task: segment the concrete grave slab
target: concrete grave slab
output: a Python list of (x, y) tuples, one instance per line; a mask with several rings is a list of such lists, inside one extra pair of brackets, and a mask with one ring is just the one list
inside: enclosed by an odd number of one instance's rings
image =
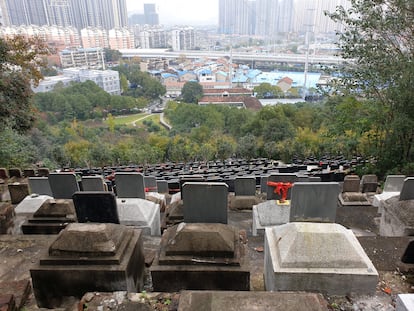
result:
[(265, 286), (267, 291), (305, 291), (318, 292), (330, 295), (346, 295), (351, 293), (368, 294), (375, 292), (378, 280), (378, 273), (351, 230), (347, 229), (339, 224), (317, 223), (290, 223), (281, 226), (266, 228), (265, 237), (265, 263), (264, 270)]
[(180, 297), (178, 311), (191, 311), (195, 310), (212, 311), (220, 310), (233, 311), (268, 310), (301, 311), (328, 311), (328, 304), (321, 294), (311, 293), (287, 292), (260, 292), (220, 291), (182, 291)]
[(380, 235), (385, 236), (410, 236), (414, 235), (414, 213), (412, 212), (414, 209), (414, 200), (407, 200), (399, 201), (398, 196), (394, 196), (382, 202), (381, 206), (382, 212), (380, 220), (380, 224), (379, 231)]
[(191, 223), (227, 223), (227, 206), (228, 188), (225, 183), (208, 183), (186, 182), (183, 186), (183, 193), (184, 197), (183, 204), (184, 222)]
[(308, 221), (313, 222), (335, 222), (338, 197), (340, 191), (338, 182), (296, 182), (292, 188), (292, 193), (290, 211), (290, 222)]
[(60, 199), (57, 200), (53, 199), (48, 199), (34, 212), (32, 216), (27, 219), (21, 226), (22, 234), (57, 234), (69, 224), (76, 221), (76, 213), (72, 200)]
[(116, 201), (119, 218), (121, 224), (135, 227), (141, 229), (144, 235), (161, 235), (160, 222), (160, 205), (156, 203), (146, 200), (142, 199), (124, 198), (117, 198)]
[(397, 295), (396, 304), (396, 311), (410, 311), (414, 310), (414, 294), (399, 294)]
[(65, 297), (72, 296), (79, 299), (87, 292), (101, 291), (105, 292), (118, 291), (136, 292), (141, 290), (143, 283), (144, 266), (143, 243), (140, 230), (114, 224), (85, 224), (75, 223), (70, 225), (60, 233), (40, 260), (30, 271), (34, 293), (38, 306), (44, 308), (54, 308), (59, 307)]
[(160, 291), (175, 292), (183, 289), (238, 290), (250, 290), (250, 272), (243, 244), (241, 244), (239, 233), (236, 228), (228, 225), (216, 223), (181, 223), (166, 230), (162, 236), (160, 250), (151, 268), (151, 274), (154, 291)]
[(53, 200), (53, 197), (46, 195), (31, 194), (31, 195), (25, 197), (23, 201), (22, 201), (16, 206), (15, 211), (16, 215), (23, 214), (32, 214), (38, 210), (42, 204), (48, 200)]
[(399, 196), (404, 183), (405, 175), (388, 175), (385, 180), (383, 192), (379, 194), (375, 194), (373, 200), (372, 205), (376, 207), (378, 207), (378, 212), (382, 214), (382, 208), (380, 207), (382, 202), (394, 196)]

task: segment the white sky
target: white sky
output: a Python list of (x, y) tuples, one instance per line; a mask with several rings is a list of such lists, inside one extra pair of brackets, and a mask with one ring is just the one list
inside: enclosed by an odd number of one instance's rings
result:
[(126, 0), (127, 8), (129, 15), (132, 13), (143, 13), (143, 3), (155, 3), (159, 14), (160, 24), (171, 25), (169, 24), (188, 25), (218, 25), (218, 0)]

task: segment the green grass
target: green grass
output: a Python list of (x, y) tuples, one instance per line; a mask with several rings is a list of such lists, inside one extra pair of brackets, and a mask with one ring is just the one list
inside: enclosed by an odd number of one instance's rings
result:
[(136, 114), (124, 116), (118, 116), (114, 118), (114, 121), (115, 125), (124, 125), (129, 124), (136, 120), (144, 117), (149, 114), (145, 113), (139, 113), (141, 114)]

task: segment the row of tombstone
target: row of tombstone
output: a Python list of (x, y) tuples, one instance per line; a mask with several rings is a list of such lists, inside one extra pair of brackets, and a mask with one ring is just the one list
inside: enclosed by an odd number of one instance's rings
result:
[(7, 169), (5, 168), (0, 168), (0, 179), (19, 178), (24, 178), (38, 176), (48, 176), (50, 172), (48, 168), (27, 169), (24, 169), (23, 171), (19, 168), (11, 168)]

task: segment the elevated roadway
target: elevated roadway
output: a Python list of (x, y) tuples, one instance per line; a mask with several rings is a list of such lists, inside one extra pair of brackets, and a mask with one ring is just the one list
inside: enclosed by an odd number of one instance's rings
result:
[[(136, 57), (143, 58), (167, 58), (174, 59), (182, 57), (185, 57), (189, 59), (207, 58), (212, 59), (216, 59), (230, 56), (230, 52), (206, 51), (170, 51), (163, 49), (120, 49), (123, 58), (132, 58)], [(233, 52), (232, 55), (233, 61), (253, 62), (266, 62), (285, 63), (304, 64), (306, 61), (306, 55), (298, 54), (280, 54), (282, 53), (274, 54)], [(308, 60), (310, 64), (321, 64), (325, 65), (334, 64), (338, 64), (342, 62), (342, 58), (329, 55), (309, 55)]]

